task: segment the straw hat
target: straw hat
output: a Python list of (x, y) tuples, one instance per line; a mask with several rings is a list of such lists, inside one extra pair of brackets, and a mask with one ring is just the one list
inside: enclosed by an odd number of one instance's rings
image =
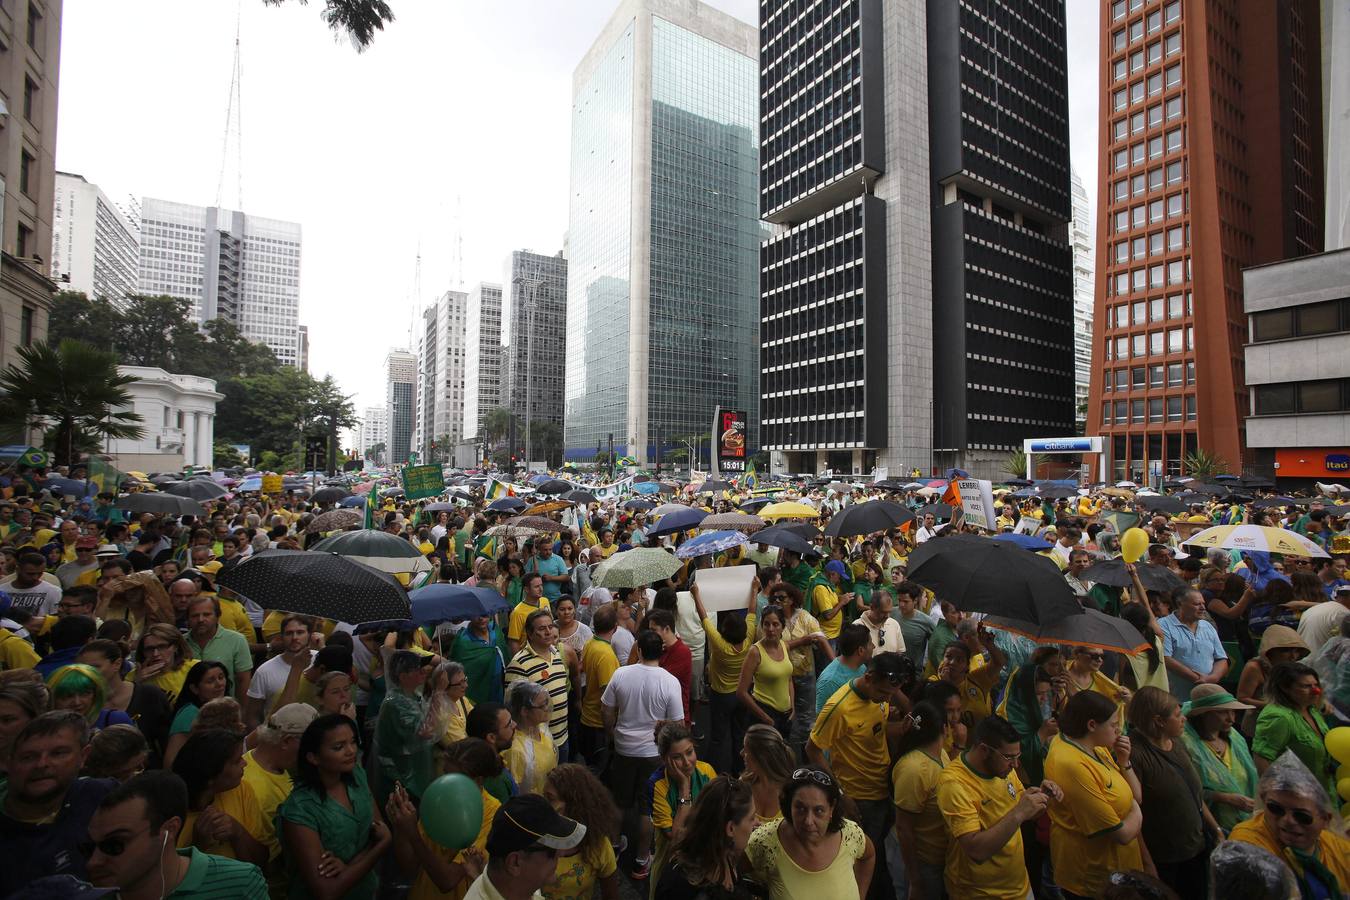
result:
[(1183, 704), (1183, 715), (1189, 717), (1213, 711), (1226, 710), (1243, 711), (1252, 709), (1255, 707), (1240, 702), (1219, 684), (1201, 684), (1194, 687), (1189, 701)]

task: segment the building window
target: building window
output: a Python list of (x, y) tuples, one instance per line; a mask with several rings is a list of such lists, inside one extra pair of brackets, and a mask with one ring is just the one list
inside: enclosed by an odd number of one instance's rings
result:
[(1145, 368), (1143, 366), (1131, 368), (1131, 383), (1134, 390), (1142, 391), (1145, 387)]
[(1134, 325), (1142, 325), (1146, 323), (1146, 301), (1135, 301), (1132, 305), (1132, 320)]
[(1180, 0), (1174, 0), (1171, 2), (1167, 3), (1163, 10), (1165, 23), (1170, 24), (1180, 19), (1181, 15), (1181, 5)]
[(24, 346), (32, 346), (34, 335), (34, 320), (35, 312), (33, 308), (26, 305), (23, 305), (21, 313), (20, 342)]
[(1112, 5), (1112, 21), (1116, 21), (1124, 17), (1126, 13), (1126, 5), (1125, 0), (1115, 0)]
[(1131, 105), (1139, 104), (1145, 99), (1145, 83), (1141, 81), (1130, 86), (1130, 101)]
[(1146, 125), (1145, 113), (1139, 112), (1131, 115), (1131, 133), (1139, 133), (1143, 131)]
[(37, 96), (38, 88), (36, 84), (32, 79), (25, 75), (24, 79), (23, 98), (23, 116), (30, 122), (36, 122), (34, 117), (37, 104)]
[(1161, 423), (1163, 420), (1163, 398), (1150, 398), (1148, 401), (1148, 419), (1149, 423)]
[(1166, 82), (1166, 87), (1171, 88), (1181, 84), (1181, 67), (1180, 63), (1169, 65), (1165, 70)]
[(1143, 259), (1145, 255), (1145, 245), (1146, 241), (1145, 237), (1141, 236), (1133, 239), (1132, 244), (1132, 255), (1135, 260)]
[(1189, 421), (1195, 421), (1197, 417), (1196, 410), (1196, 399), (1194, 395), (1190, 395), (1185, 398), (1186, 414), (1186, 419)]
[(1181, 150), (1183, 145), (1182, 138), (1182, 132), (1180, 128), (1176, 128), (1167, 132), (1166, 137), (1166, 152), (1171, 153)]
[(1113, 64), (1113, 81), (1118, 81), (1124, 79), (1127, 74), (1127, 65), (1125, 59), (1118, 59)]
[(1156, 322), (1163, 321), (1163, 298), (1155, 298), (1149, 301), (1150, 309), (1150, 322)]
[(1132, 227), (1137, 228), (1142, 228), (1145, 224), (1146, 208), (1144, 204), (1135, 205), (1131, 210), (1132, 222)]
[(1180, 160), (1167, 164), (1167, 184), (1177, 184), (1182, 180), (1183, 174), (1183, 164)]
[(1253, 339), (1258, 342), (1350, 331), (1350, 298), (1257, 313), (1252, 313)]
[(1116, 390), (1119, 392), (1125, 392), (1128, 388), (1128, 371), (1123, 368), (1116, 370)]
[(1170, 218), (1180, 217), (1183, 213), (1183, 198), (1181, 194), (1175, 194), (1167, 197), (1167, 217)]
[(1182, 97), (1176, 96), (1167, 100), (1165, 106), (1166, 117), (1168, 121), (1180, 117), (1182, 112)]
[(1182, 316), (1182, 297), (1178, 293), (1167, 297), (1168, 305), (1168, 319), (1180, 319)]
[(1132, 356), (1135, 358), (1143, 358), (1146, 354), (1146, 339), (1144, 334), (1137, 334), (1132, 337)]
[(1148, 217), (1150, 223), (1156, 223), (1162, 220), (1164, 215), (1164, 205), (1162, 199), (1150, 201), (1148, 209)]
[(1154, 168), (1148, 174), (1148, 189), (1151, 191), (1161, 190), (1163, 186), (1163, 170), (1160, 168)]
[(1162, 26), (1162, 17), (1160, 12), (1155, 10), (1147, 16), (1146, 22), (1148, 34), (1153, 34), (1160, 30)]
[(16, 248), (16, 255), (20, 258), (26, 259), (31, 257), (35, 250), (33, 230), (22, 223), (17, 225)]
[(1140, 71), (1144, 68), (1144, 50), (1139, 50), (1129, 55), (1129, 70), (1130, 74), (1134, 74)]
[(1128, 123), (1126, 119), (1121, 119), (1113, 122), (1113, 139), (1118, 141), (1126, 138), (1128, 134)]
[(1113, 93), (1113, 109), (1117, 111), (1126, 108), (1128, 96), (1126, 89), (1123, 88)]
[(1132, 43), (1142, 39), (1144, 32), (1144, 25), (1142, 21), (1136, 21), (1129, 26), (1129, 41)]
[(1115, 424), (1128, 424), (1127, 413), (1128, 405), (1127, 401), (1120, 400), (1114, 402), (1114, 414)]
[(1155, 64), (1161, 61), (1162, 55), (1162, 44), (1156, 41), (1148, 45), (1147, 52), (1147, 60), (1149, 65)]
[(42, 16), (36, 5), (30, 2), (27, 8), (27, 16), (26, 39), (30, 48), (40, 51), (41, 25)]
[(1167, 229), (1167, 244), (1169, 252), (1175, 252), (1183, 249), (1183, 229), (1179, 226)]
[(1163, 153), (1163, 136), (1154, 136), (1148, 140), (1148, 155), (1149, 159), (1155, 159), (1161, 157)]
[(1155, 73), (1147, 78), (1147, 91), (1149, 96), (1153, 96), (1162, 92), (1163, 81), (1161, 73)]
[(1167, 364), (1167, 387), (1178, 387), (1182, 386), (1182, 379), (1183, 365), (1179, 363)]
[(1125, 29), (1121, 29), (1113, 33), (1112, 38), (1112, 44), (1113, 52), (1124, 49), (1126, 45), (1126, 33)]
[(1181, 48), (1181, 40), (1179, 31), (1168, 35), (1164, 39), (1164, 53), (1169, 56), (1180, 52)]
[(1160, 365), (1149, 366), (1149, 385), (1150, 389), (1162, 389), (1164, 382), (1164, 366)]
[(1152, 356), (1159, 356), (1163, 355), (1163, 331), (1154, 331), (1149, 334), (1149, 354)]
[(22, 193), (31, 197), (36, 193), (36, 179), (35, 158), (25, 150), (21, 150), (20, 171), (20, 189)]
[(1142, 398), (1130, 401), (1131, 424), (1144, 424), (1145, 402)]
[(1178, 397), (1170, 397), (1166, 399), (1167, 409), (1167, 422), (1177, 422), (1182, 420), (1182, 398)]

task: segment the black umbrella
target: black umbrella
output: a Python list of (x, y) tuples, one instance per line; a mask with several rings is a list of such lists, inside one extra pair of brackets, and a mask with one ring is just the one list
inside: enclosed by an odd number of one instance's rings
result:
[(328, 486), (320, 489), (313, 494), (311, 500), (315, 503), (337, 503), (352, 494), (344, 488), (337, 486)]
[(1078, 489), (1064, 485), (1047, 485), (1039, 488), (1038, 494), (1041, 498), (1050, 499), (1065, 499), (1079, 497)]
[(844, 537), (877, 533), (915, 520), (915, 514), (900, 504), (883, 500), (875, 500), (846, 507), (832, 517), (824, 530), (825, 534), (832, 537)]
[(637, 499), (633, 499), (623, 503), (623, 508), (632, 511), (649, 511), (656, 508), (657, 504), (645, 500)]
[(824, 534), (815, 524), (808, 522), (790, 522), (780, 524), (776, 526), (793, 532), (801, 536), (809, 541), (814, 541)]
[(917, 511), (916, 515), (919, 519), (929, 514), (934, 515), (936, 519), (941, 520), (950, 519), (953, 511), (949, 504), (939, 502), (929, 504), (921, 508)]
[(149, 481), (157, 486), (161, 486), (179, 481), (178, 477), (174, 475), (166, 473), (159, 473), (151, 476)]
[[(443, 511), (450, 512), (457, 511), (457, 505), (451, 502), (439, 501), (427, 504), (422, 508), (426, 512), (439, 512)], [(317, 494), (315, 499), (317, 500)]]
[(557, 479), (550, 479), (537, 486), (535, 490), (537, 493), (549, 495), (558, 495), (566, 493), (572, 490), (573, 486), (567, 482)]
[(1160, 486), (1164, 489), (1184, 489), (1190, 483), (1189, 481), (1169, 480), (1164, 480)]
[(577, 504), (593, 504), (598, 502), (598, 498), (592, 493), (578, 489), (573, 489), (561, 495), (561, 499), (567, 500)]
[[(1098, 562), (1090, 566), (1079, 576), (1081, 580), (1117, 587), (1128, 587), (1133, 583), (1122, 559), (1117, 558)], [(1185, 582), (1167, 567), (1140, 562), (1135, 564), (1136, 570), (1145, 589), (1169, 593), (1174, 589), (1185, 586)]]
[(1209, 495), (1188, 490), (1175, 495), (1171, 495), (1173, 499), (1180, 501), (1188, 506), (1197, 505), (1204, 505), (1211, 499)]
[(526, 508), (529, 504), (517, 497), (501, 497), (491, 502), (486, 508), (488, 511), (497, 512), (517, 512)]
[(714, 493), (720, 491), (725, 491), (734, 489), (734, 485), (719, 479), (706, 479), (697, 488), (697, 493)]
[(1034, 485), (1035, 482), (1024, 478), (1011, 478), (1005, 480), (1003, 483), (1011, 487), (1028, 487)]
[(1229, 488), (1220, 484), (1192, 482), (1188, 486), (1191, 492), (1213, 496), (1224, 496), (1231, 492)]
[(1044, 556), (1028, 552), (1006, 541), (996, 541), (972, 535), (955, 534), (937, 537), (919, 545), (907, 558), (907, 578), (934, 591), (940, 599), (948, 601), (963, 611), (1001, 615), (1036, 624), (1048, 623), (1062, 617), (1082, 614), (1082, 609), (1056, 564)]
[(904, 491), (906, 482), (890, 479), (884, 479), (879, 481), (873, 482), (872, 487), (876, 489), (887, 491)]
[(770, 497), (761, 497), (752, 499), (740, 504), (739, 508), (749, 512), (753, 512), (775, 501)]
[(228, 491), (222, 486), (210, 480), (194, 479), (161, 486), (161, 490), (166, 493), (199, 501), (209, 501), (224, 496)]
[(266, 609), (281, 610), (355, 624), (371, 621), (410, 619), (411, 611), (407, 594), (393, 577), (365, 565), (332, 553), (266, 549), (220, 573), (216, 583)]
[(761, 529), (752, 536), (753, 542), (781, 548), (801, 554), (812, 552), (814, 548), (807, 538), (785, 526), (780, 525)]
[(1174, 514), (1182, 512), (1188, 508), (1185, 501), (1173, 496), (1162, 496), (1142, 495), (1135, 498), (1136, 505), (1144, 509), (1157, 513)]
[(472, 502), (474, 498), (469, 492), (462, 490), (450, 490), (447, 495), (451, 499), (455, 499), (462, 500), (466, 502)]
[(1269, 479), (1257, 476), (1241, 476), (1240, 483), (1243, 487), (1255, 489), (1273, 489), (1276, 485)]
[(1136, 628), (1124, 620), (1093, 609), (1084, 609), (1082, 615), (1068, 616), (1038, 625), (1008, 617), (993, 615), (983, 618), (982, 624), (1021, 635), (1042, 644), (1067, 644), (1133, 654), (1146, 649), (1148, 644)]
[(1291, 506), (1297, 505), (1300, 502), (1294, 498), (1286, 496), (1275, 496), (1258, 499), (1254, 503), (1252, 508), (1261, 509)]
[(200, 503), (190, 498), (162, 493), (136, 493), (118, 499), (114, 505), (117, 509), (138, 513), (149, 513), (163, 515), (205, 517), (206, 511)]

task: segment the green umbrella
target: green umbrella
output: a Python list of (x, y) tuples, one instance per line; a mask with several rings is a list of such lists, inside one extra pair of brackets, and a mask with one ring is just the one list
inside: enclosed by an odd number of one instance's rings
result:
[(638, 548), (616, 553), (599, 565), (592, 574), (592, 584), (598, 587), (613, 588), (626, 588), (645, 587), (651, 583), (668, 578), (681, 568), (681, 562), (671, 552), (658, 548)]
[(379, 571), (389, 573), (412, 573), (428, 571), (432, 568), (430, 561), (414, 546), (404, 539), (391, 534), (373, 529), (362, 529), (335, 534), (311, 546), (308, 550), (332, 553), (363, 564)]

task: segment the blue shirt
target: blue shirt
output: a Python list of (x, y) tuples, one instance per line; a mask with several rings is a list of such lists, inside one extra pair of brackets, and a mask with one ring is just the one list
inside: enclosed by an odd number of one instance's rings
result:
[[(1227, 659), (1227, 654), (1223, 647), (1216, 629), (1209, 621), (1202, 619), (1197, 622), (1197, 627), (1194, 633), (1173, 614), (1158, 621), (1163, 634), (1165, 655), (1176, 660), (1201, 675), (1209, 675), (1217, 661)], [(1169, 680), (1173, 692), (1183, 699), (1188, 698), (1193, 684), (1177, 677), (1169, 670)]]
[(865, 663), (857, 668), (850, 668), (844, 665), (841, 657), (835, 657), (817, 677), (816, 688), (815, 707), (817, 716), (825, 704), (842, 686), (865, 673), (866, 669)]
[[(526, 567), (527, 572), (537, 572), (543, 576), (558, 576), (567, 574), (568, 568), (564, 560), (558, 554), (551, 554), (547, 560), (542, 560), (538, 557), (532, 557)], [(546, 578), (543, 582), (543, 594), (552, 602), (557, 600), (562, 594), (562, 583), (548, 581)]]

